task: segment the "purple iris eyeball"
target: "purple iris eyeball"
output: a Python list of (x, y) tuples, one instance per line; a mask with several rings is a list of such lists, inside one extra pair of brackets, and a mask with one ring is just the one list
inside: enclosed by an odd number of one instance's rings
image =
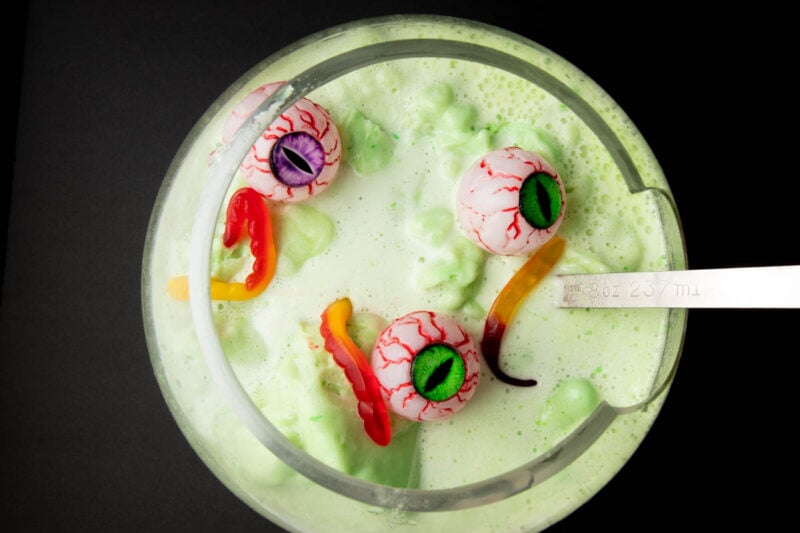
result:
[[(321, 192), (335, 179), (341, 158), (341, 143), (339, 133), (328, 112), (321, 106), (305, 98), (301, 98), (272, 123), (264, 131), (248, 152), (241, 165), (247, 183), (266, 198), (278, 202), (299, 202)], [(284, 83), (276, 82), (263, 85), (255, 89), (233, 109), (223, 129), (223, 142), (228, 142), (235, 132), (261, 103)]]
[(272, 172), (276, 179), (288, 187), (300, 187), (308, 185), (314, 181), (325, 168), (325, 155), (321, 143), (307, 132), (297, 131), (282, 136), (273, 146), (270, 163)]

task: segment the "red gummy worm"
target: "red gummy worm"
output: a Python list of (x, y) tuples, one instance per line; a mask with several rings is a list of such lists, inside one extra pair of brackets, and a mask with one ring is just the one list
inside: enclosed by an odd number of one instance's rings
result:
[(331, 353), (337, 365), (343, 369), (348, 380), (351, 384), (358, 402), (358, 413), (364, 423), (365, 431), (376, 444), (383, 446), (389, 445), (391, 437), (391, 431), (389, 415), (381, 394), (380, 386), (366, 357), (351, 339), (346, 330), (346, 323), (352, 313), (352, 304), (348, 298), (342, 298), (329, 305), (322, 314), (320, 332), (325, 342), (325, 349)]
[(225, 229), (223, 237), (223, 244), (229, 248), (235, 245), (243, 236), (244, 226), (247, 222), (247, 233), (251, 240), (250, 247), (254, 260), (251, 273), (247, 276), (245, 284), (248, 291), (252, 291), (274, 274), (275, 262), (275, 250), (269, 212), (261, 194), (251, 188), (247, 187), (236, 191), (231, 198), (227, 207)]

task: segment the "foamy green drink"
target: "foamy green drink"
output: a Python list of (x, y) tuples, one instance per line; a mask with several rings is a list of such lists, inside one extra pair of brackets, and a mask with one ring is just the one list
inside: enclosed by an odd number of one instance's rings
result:
[[(381, 485), (414, 489), (454, 489), (514, 470), (554, 449), (604, 404), (627, 407), (582, 455), (541, 482), (499, 501), (438, 512), (408, 511), (386, 502), (361, 502), (317, 485), (279, 459), (252, 434), (223, 397), (203, 358), (189, 304), (167, 293), (169, 280), (190, 270), (190, 234), (212, 162), (224, 146), (226, 124), (239, 103), (263, 84), (288, 80), (331, 56), (374, 43), (423, 37), (476, 43), (520, 58), (560, 81), (603, 120), (629, 157), (643, 186), (668, 191), (666, 181), (644, 140), (610, 98), (570, 64), (549, 51), (493, 28), (449, 19), (411, 17), (361, 23), (306, 42), (257, 66), (218, 101), (198, 124), (173, 165), (155, 210), (145, 261), (145, 316), (156, 375), (169, 404), (187, 439), (215, 474), (252, 509), (288, 529), (302, 531), (534, 531), (560, 520), (600, 490), (634, 452), (657, 415), (672, 363), (663, 361), (683, 317), (659, 309), (558, 309), (558, 274), (683, 268), (680, 246), (665, 227), (664, 194), (635, 191), (594, 126), (549, 89), (492, 65), (448, 57), (411, 57), (378, 62), (335, 77), (305, 96), (327, 110), (341, 135), (342, 155), (335, 182), (301, 203), (268, 202), (278, 254), (276, 275), (261, 295), (244, 301), (212, 301), (214, 324), (227, 359), (247, 394), (267, 419), (299, 449), (345, 475)], [(492, 301), (531, 255), (505, 256), (488, 253), (466, 237), (456, 222), (456, 190), (464, 172), (488, 152), (513, 146), (537, 153), (556, 167), (566, 189), (566, 212), (557, 234), (566, 241), (565, 251), (551, 273), (522, 302), (503, 338), (500, 363), (509, 375), (536, 378), (537, 386), (519, 388), (497, 379), (484, 363), (475, 394), (458, 413), (439, 421), (415, 422), (391, 414), (392, 440), (388, 446), (377, 446), (365, 432), (351, 385), (324, 345), (319, 316), (330, 303), (346, 296), (354, 305), (347, 332), (368, 357), (380, 332), (394, 319), (420, 309), (452, 317), (478, 342)], [(246, 239), (230, 249), (221, 244), (225, 213), (221, 211), (211, 254), (211, 277), (242, 281), (253, 264)], [(249, 185), (238, 171), (226, 195)]]

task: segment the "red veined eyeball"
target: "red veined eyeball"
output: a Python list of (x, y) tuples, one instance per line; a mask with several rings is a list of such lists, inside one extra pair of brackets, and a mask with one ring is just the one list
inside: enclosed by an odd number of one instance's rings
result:
[(442, 419), (460, 410), (474, 394), (480, 376), (480, 362), (476, 346), (468, 333), (452, 318), (427, 311), (416, 311), (395, 320), (380, 333), (372, 353), (371, 364), (388, 405), (394, 412), (408, 419), (420, 421)]
[[(335, 178), (341, 158), (341, 143), (338, 130), (325, 109), (308, 99), (302, 98), (287, 110), (275, 121), (267, 127), (245, 156), (241, 168), (248, 184), (269, 200), (285, 202), (300, 202), (325, 189)], [(228, 142), (235, 132), (262, 102), (284, 83), (276, 82), (263, 85), (255, 89), (236, 106), (229, 116), (223, 128), (223, 142)]]
[(508, 147), (487, 154), (468, 169), (462, 178), (457, 194), (457, 221), (464, 234), (479, 246), (492, 253), (500, 255), (520, 255), (535, 251), (555, 234), (563, 219), (566, 203), (566, 195), (563, 183), (553, 166), (537, 154), (517, 147)]

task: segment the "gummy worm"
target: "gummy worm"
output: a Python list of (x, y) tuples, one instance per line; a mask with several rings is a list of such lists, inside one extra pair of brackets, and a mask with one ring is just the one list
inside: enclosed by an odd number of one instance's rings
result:
[(379, 383), (366, 357), (346, 332), (346, 323), (352, 313), (352, 304), (349, 298), (342, 298), (330, 304), (321, 315), (322, 322), (320, 328), (326, 350), (331, 353), (335, 361), (344, 371), (345, 375), (350, 382), (358, 402), (358, 413), (364, 423), (364, 429), (373, 441), (382, 447), (389, 444), (391, 437), (390, 421), (387, 408), (383, 400)]
[[(223, 239), (223, 245), (230, 249), (246, 235), (250, 236), (250, 249), (254, 259), (251, 272), (243, 283), (237, 282), (227, 282), (211, 278), (211, 300), (234, 300), (239, 301), (249, 299), (259, 295), (267, 287), (275, 273), (277, 257), (269, 211), (260, 194), (252, 188), (246, 187), (236, 191), (230, 199), (226, 214), (226, 223)], [(169, 294), (175, 299), (188, 300), (188, 279), (186, 275), (169, 279), (167, 289)]]
[(546, 276), (562, 255), (565, 245), (565, 240), (558, 236), (554, 236), (539, 249), (512, 277), (499, 293), (492, 305), (486, 319), (483, 337), (481, 341), (481, 349), (487, 364), (497, 378), (507, 384), (526, 387), (536, 385), (537, 381), (533, 379), (521, 379), (510, 376), (501, 370), (499, 362), (499, 354), (503, 336), (507, 326), (511, 321), (519, 305), (536, 285)]

